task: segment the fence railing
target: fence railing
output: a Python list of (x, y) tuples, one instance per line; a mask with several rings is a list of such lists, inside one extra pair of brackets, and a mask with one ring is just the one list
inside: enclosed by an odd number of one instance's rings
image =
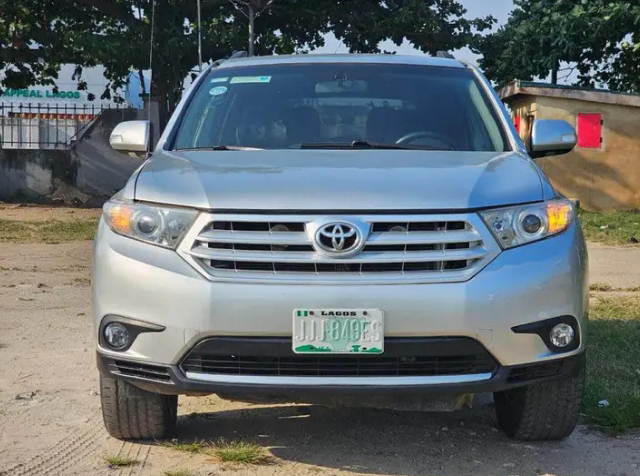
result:
[(0, 102), (0, 148), (7, 149), (61, 149), (68, 148), (79, 132), (94, 120), (104, 109), (119, 109), (128, 106), (112, 105), (91, 105), (83, 104), (77, 105), (30, 103)]

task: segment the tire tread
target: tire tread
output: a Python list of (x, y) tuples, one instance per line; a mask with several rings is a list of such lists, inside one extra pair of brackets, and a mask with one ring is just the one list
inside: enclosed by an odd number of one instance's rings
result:
[(578, 374), (554, 380), (496, 393), (494, 396), (499, 426), (510, 436), (516, 439), (528, 441), (547, 440), (559, 440), (568, 437), (574, 430), (579, 417), (584, 386), (585, 372), (582, 368)]
[(175, 426), (177, 411), (177, 396), (157, 394), (139, 388), (125, 381), (101, 375), (100, 380), (102, 411), (105, 426), (109, 434), (116, 438), (125, 440), (134, 439), (156, 439), (165, 437)]

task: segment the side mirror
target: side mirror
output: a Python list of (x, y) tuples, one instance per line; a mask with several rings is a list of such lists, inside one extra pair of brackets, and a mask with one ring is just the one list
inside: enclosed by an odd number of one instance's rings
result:
[(570, 152), (575, 148), (577, 141), (576, 133), (573, 127), (567, 122), (563, 120), (559, 120), (544, 119), (534, 121), (531, 134), (531, 149), (530, 153), (533, 158), (565, 154)]
[(111, 133), (109, 139), (109, 143), (114, 150), (127, 154), (133, 157), (138, 157), (145, 156), (149, 150), (150, 132), (150, 122), (146, 120), (136, 120), (134, 121), (126, 121), (118, 124)]

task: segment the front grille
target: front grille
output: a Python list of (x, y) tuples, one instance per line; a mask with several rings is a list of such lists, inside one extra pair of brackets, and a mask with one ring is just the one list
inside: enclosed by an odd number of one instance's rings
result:
[[(476, 214), (452, 215), (411, 215), (391, 216), (381, 215), (337, 218), (329, 216), (210, 215), (202, 214), (179, 248), (182, 255), (207, 277), (214, 278), (307, 281), (412, 281), (419, 282), (467, 280), (499, 253), (499, 247)], [(362, 250), (346, 257), (323, 253), (315, 239), (315, 230), (332, 220), (356, 224), (363, 236)]]
[(111, 370), (116, 373), (126, 376), (142, 378), (149, 380), (155, 380), (165, 382), (170, 382), (171, 378), (168, 370), (164, 367), (139, 363), (118, 360), (114, 360), (110, 365)]
[(478, 343), (472, 339), (458, 338), (414, 339), (386, 339), (384, 355), (296, 355), (291, 351), (291, 339), (237, 339), (213, 338), (201, 343), (188, 354), (181, 364), (182, 371), (210, 374), (257, 376), (317, 376), (326, 377), (337, 376), (344, 377), (373, 376), (436, 376), (493, 373), (498, 365), (490, 354)]

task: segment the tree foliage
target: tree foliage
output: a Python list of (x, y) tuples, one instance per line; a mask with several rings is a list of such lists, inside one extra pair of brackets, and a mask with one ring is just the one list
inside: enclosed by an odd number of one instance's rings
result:
[(640, 4), (636, 1), (614, 1), (596, 0), (585, 5), (585, 16), (592, 19), (597, 19), (599, 29), (608, 39), (603, 55), (597, 62), (592, 57), (593, 72), (591, 76), (591, 81), (605, 84), (613, 90), (640, 92)]
[(632, 91), (640, 91), (640, 30), (640, 5), (635, 1), (607, 0), (515, 0), (515, 7), (506, 24), (490, 35), (475, 38), (473, 50), (483, 56), (479, 63), (491, 80), (502, 85), (514, 79), (528, 80), (552, 76), (552, 82), (562, 78), (563, 71), (566, 79), (575, 70), (575, 83), (582, 86), (592, 86), (604, 84), (613, 89)]
[[(185, 77), (198, 65), (197, 42), (197, 0), (155, 0), (155, 15), (152, 0), (0, 0), (3, 21), (0, 25), (0, 69), (2, 76), (0, 87), (18, 88), (36, 84), (52, 84), (62, 63), (73, 63), (77, 65), (75, 77), (83, 89), (82, 68), (103, 64), (113, 91), (122, 85), (130, 72), (149, 69), (152, 18), (154, 23), (152, 93), (161, 99), (161, 113), (170, 111), (179, 99)], [(493, 18), (469, 20), (464, 18), (465, 9), (455, 0), (278, 0), (274, 0), (255, 22), (255, 54), (305, 52), (324, 44), (323, 35), (331, 31), (353, 52), (380, 52), (380, 42), (389, 39), (399, 46), (406, 39), (421, 50), (430, 53), (462, 47), (469, 43), (476, 34), (492, 24)], [(248, 38), (247, 20), (230, 0), (201, 0), (203, 56), (204, 62), (225, 57), (235, 50), (246, 49)], [(261, 4), (262, 0), (251, 0)]]

